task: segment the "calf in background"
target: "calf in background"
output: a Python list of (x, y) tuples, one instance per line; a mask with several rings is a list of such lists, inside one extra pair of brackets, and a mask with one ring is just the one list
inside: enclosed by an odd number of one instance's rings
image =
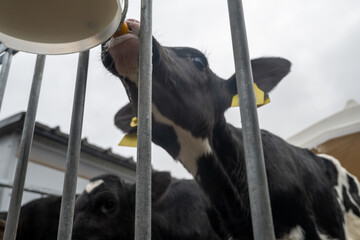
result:
[[(193, 180), (173, 180), (168, 172), (154, 172), (152, 175), (152, 240), (221, 240), (214, 231), (211, 226), (206, 212), (209, 206), (207, 198), (198, 186)], [(95, 240), (114, 240), (112, 239), (130, 240), (134, 240), (135, 210), (135, 184), (130, 184), (125, 182), (115, 175), (104, 175), (92, 179), (83, 192), (76, 201), (73, 235), (74, 240), (90, 239)]]
[(5, 220), (1, 219), (0, 220), (0, 240), (3, 240), (3, 237), (5, 229), (5, 224), (6, 224)]
[[(23, 205), (21, 208), (18, 227), (17, 231), (16, 240), (48, 240), (57, 239), (57, 234), (59, 218), (60, 215), (61, 197), (50, 196), (33, 200)], [(2, 212), (0, 214), (0, 218), (6, 222), (7, 212)]]

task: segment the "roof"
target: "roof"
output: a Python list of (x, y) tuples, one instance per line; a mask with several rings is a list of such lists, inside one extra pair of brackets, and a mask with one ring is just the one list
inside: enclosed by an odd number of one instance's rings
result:
[(286, 140), (294, 145), (302, 147), (311, 148), (315, 147), (320, 144), (330, 140), (336, 138), (348, 135), (353, 133), (360, 132), (360, 104), (353, 100), (349, 100), (346, 104), (344, 109), (314, 124), (303, 130), (291, 137)]
[[(116, 154), (112, 152), (110, 148), (108, 149), (104, 149), (97, 146), (89, 143), (85, 137), (81, 143), (81, 152), (89, 154), (109, 162), (115, 163), (124, 167), (135, 170), (136, 168), (136, 164), (132, 157), (127, 158)], [(51, 128), (38, 122), (36, 122), (34, 131), (34, 135), (40, 136), (59, 143), (68, 146), (69, 135), (64, 133), (60, 131), (60, 127)], [(0, 135), (4, 135), (16, 131), (21, 133), (23, 128), (26, 112), (22, 112), (17, 114), (0, 121)]]

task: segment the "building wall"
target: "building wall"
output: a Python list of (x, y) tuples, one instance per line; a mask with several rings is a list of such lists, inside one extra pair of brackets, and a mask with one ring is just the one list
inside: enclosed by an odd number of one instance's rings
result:
[[(63, 189), (64, 172), (66, 161), (67, 146), (62, 143), (51, 141), (43, 137), (35, 135), (29, 158), (28, 168), (26, 177), (25, 186), (49, 189), (61, 194)], [(90, 154), (82, 152), (79, 166), (79, 170), (77, 186), (77, 193), (81, 193), (90, 178), (103, 174), (108, 173), (119, 175), (125, 180), (131, 182), (135, 182), (135, 170), (127, 168), (118, 163), (104, 160)], [(21, 133), (12, 133), (0, 136), (0, 179), (10, 184), (13, 182), (17, 159), (19, 152)], [(9, 205), (11, 193), (11, 189), (0, 187), (0, 211), (7, 211)], [(36, 193), (24, 192), (22, 203), (23, 204), (33, 199), (41, 197), (41, 195)]]
[[(26, 181), (25, 181), (27, 185), (35, 186), (41, 188), (46, 188), (51, 189), (60, 193), (62, 192), (64, 177), (64, 172), (60, 171), (44, 166), (37, 164), (38, 163), (28, 162), (28, 168), (27, 172)], [(10, 202), (11, 190), (7, 188), (4, 193), (3, 199), (0, 203), (0, 211), (7, 211)], [(22, 205), (34, 199), (42, 196), (43, 195), (35, 193), (29, 192), (24, 192), (22, 201)], [(83, 179), (85, 178), (78, 177), (77, 186), (77, 193), (81, 193), (84, 189), (87, 183), (88, 183), (88, 179)]]
[(355, 133), (333, 139), (325, 142), (314, 148), (314, 151), (318, 153), (325, 153), (333, 156), (339, 160), (344, 168), (359, 179), (360, 179), (360, 132)]

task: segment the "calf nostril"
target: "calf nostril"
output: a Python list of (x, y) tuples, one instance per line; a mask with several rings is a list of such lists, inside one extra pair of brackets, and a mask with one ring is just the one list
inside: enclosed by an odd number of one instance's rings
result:
[(139, 23), (140, 25), (140, 21), (139, 21), (135, 19), (128, 19), (125, 21), (135, 23)]
[(140, 22), (138, 20), (134, 19), (127, 19), (126, 22), (130, 31), (133, 32), (140, 28), (139, 25), (140, 27)]

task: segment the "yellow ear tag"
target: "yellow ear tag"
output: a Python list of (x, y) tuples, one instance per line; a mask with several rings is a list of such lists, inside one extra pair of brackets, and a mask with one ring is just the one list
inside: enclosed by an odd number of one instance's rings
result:
[[(256, 103), (257, 107), (260, 107), (270, 102), (270, 98), (260, 89), (257, 86), (255, 82), (254, 84), (254, 88), (256, 100)], [(233, 107), (237, 107), (239, 106), (238, 102), (239, 104), (238, 94), (237, 94), (233, 97), (231, 105)]]
[(137, 147), (137, 134), (135, 133), (130, 133), (132, 134), (128, 134), (124, 136), (118, 145), (118, 146), (133, 147)]
[[(118, 146), (133, 147), (137, 147), (137, 135), (136, 133), (132, 133), (124, 136), (118, 145)], [(130, 126), (132, 127), (136, 127), (137, 125), (137, 117), (133, 117), (131, 123), (130, 121)]]
[(132, 127), (136, 127), (138, 123), (137, 117), (133, 117), (131, 122), (130, 123), (131, 128)]

